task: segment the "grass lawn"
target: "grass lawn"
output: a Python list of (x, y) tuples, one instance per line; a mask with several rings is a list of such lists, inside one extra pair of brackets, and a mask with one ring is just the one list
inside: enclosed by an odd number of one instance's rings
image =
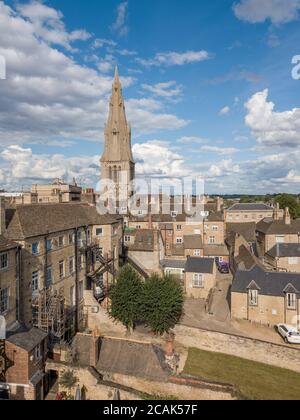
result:
[(246, 398), (252, 400), (300, 400), (300, 374), (292, 371), (267, 365), (266, 364), (258, 363), (232, 356), (204, 351), (198, 349), (190, 348), (187, 361), (183, 373), (211, 381), (226, 383), (234, 385), (239, 392)]

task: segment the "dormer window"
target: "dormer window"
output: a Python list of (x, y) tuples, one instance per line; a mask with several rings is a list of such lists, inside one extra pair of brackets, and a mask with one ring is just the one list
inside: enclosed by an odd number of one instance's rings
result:
[(287, 293), (286, 297), (287, 309), (292, 310), (296, 310), (297, 308), (297, 298), (296, 294), (292, 293)]
[(249, 306), (258, 306), (258, 291), (256, 290), (249, 290)]

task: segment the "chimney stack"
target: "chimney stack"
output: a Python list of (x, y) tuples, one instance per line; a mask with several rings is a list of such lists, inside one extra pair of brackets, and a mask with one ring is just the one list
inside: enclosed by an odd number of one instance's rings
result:
[(284, 222), (286, 225), (290, 225), (291, 223), (291, 217), (290, 212), (288, 206), (285, 210), (284, 217)]
[(276, 221), (280, 220), (280, 208), (279, 203), (276, 203), (276, 205), (274, 211), (274, 220)]
[(4, 235), (6, 231), (6, 222), (5, 199), (4, 197), (0, 197), (0, 235)]
[(221, 197), (217, 197), (217, 211), (220, 212), (222, 210), (223, 200)]

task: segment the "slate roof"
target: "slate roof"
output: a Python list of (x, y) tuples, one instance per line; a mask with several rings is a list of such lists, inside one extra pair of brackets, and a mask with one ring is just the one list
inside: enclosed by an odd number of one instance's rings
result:
[(255, 242), (256, 240), (256, 225), (255, 221), (250, 223), (227, 223), (226, 226), (226, 234), (228, 242), (230, 242), (234, 237), (235, 236), (231, 234), (238, 234), (244, 237), (247, 242)]
[(299, 219), (295, 220), (291, 220), (291, 224), (285, 224), (285, 220), (275, 220), (266, 218), (257, 224), (256, 231), (265, 234), (272, 235), (299, 234), (300, 236), (300, 221)]
[(210, 258), (200, 258), (188, 257), (185, 268), (185, 272), (189, 273), (212, 274), (214, 270), (215, 260)]
[(99, 360), (96, 367), (100, 373), (104, 373), (109, 372), (138, 377), (151, 380), (166, 380), (172, 373), (165, 363), (165, 355), (162, 349), (156, 345), (132, 342), (124, 340), (112, 339), (102, 339), (100, 350)]
[(208, 216), (205, 219), (206, 221), (211, 222), (220, 222), (224, 221), (224, 217), (223, 212), (219, 211), (212, 211), (214, 212), (210, 212)]
[(204, 245), (203, 250), (204, 248), (204, 256), (210, 257), (210, 256), (214, 257), (221, 256), (229, 256), (229, 251), (226, 245)]
[(186, 261), (184, 260), (170, 260), (166, 259), (161, 261), (161, 266), (164, 268), (184, 269), (185, 269), (186, 263)]
[(267, 254), (274, 258), (279, 257), (300, 257), (300, 244), (289, 244), (284, 243), (280, 244), (276, 244), (272, 249), (267, 252)]
[(7, 235), (11, 238), (16, 240), (45, 235), (49, 233), (53, 233), (71, 229), (77, 227), (91, 225), (106, 225), (116, 223), (121, 220), (121, 216), (103, 215), (99, 215), (95, 206), (90, 206), (86, 204), (72, 204), (66, 203), (64, 204), (40, 204), (16, 206), (7, 229)]
[(263, 266), (262, 264), (256, 256), (252, 254), (252, 252), (243, 245), (242, 245), (239, 250), (239, 255), (235, 258), (235, 262), (239, 269), (244, 270), (250, 270), (256, 265), (261, 267)]
[(9, 337), (8, 336), (7, 341), (21, 348), (29, 353), (43, 341), (47, 338), (48, 334), (43, 331), (36, 328), (32, 328), (31, 330), (26, 330), (15, 333)]
[(2, 235), (0, 235), (0, 252), (2, 252), (17, 248), (18, 246), (18, 244), (14, 242), (9, 240)]
[(271, 296), (284, 297), (287, 292), (291, 291), (300, 295), (300, 274), (277, 272), (266, 272), (261, 267), (255, 266), (251, 270), (247, 271), (238, 270), (233, 281), (232, 292), (237, 293), (248, 293), (249, 287), (253, 288), (253, 280), (259, 289), (259, 294), (267, 296)]
[(127, 245), (130, 251), (138, 251), (149, 252), (154, 251), (155, 247), (155, 242), (158, 238), (158, 232), (154, 230), (146, 229), (139, 229), (141, 230), (136, 230), (135, 235), (135, 240), (134, 244), (129, 244)]
[(233, 204), (228, 210), (229, 211), (263, 211), (267, 212), (274, 211), (274, 208), (267, 205), (263, 203), (235, 203), (237, 204)]
[(188, 235), (184, 236), (184, 248), (187, 249), (201, 249), (203, 245), (203, 243), (201, 235)]

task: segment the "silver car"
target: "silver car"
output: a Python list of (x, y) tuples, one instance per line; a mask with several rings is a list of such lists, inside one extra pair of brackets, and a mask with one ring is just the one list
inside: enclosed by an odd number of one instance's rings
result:
[(300, 334), (298, 330), (294, 327), (284, 324), (278, 324), (277, 327), (278, 332), (282, 337), (287, 344), (300, 344)]

